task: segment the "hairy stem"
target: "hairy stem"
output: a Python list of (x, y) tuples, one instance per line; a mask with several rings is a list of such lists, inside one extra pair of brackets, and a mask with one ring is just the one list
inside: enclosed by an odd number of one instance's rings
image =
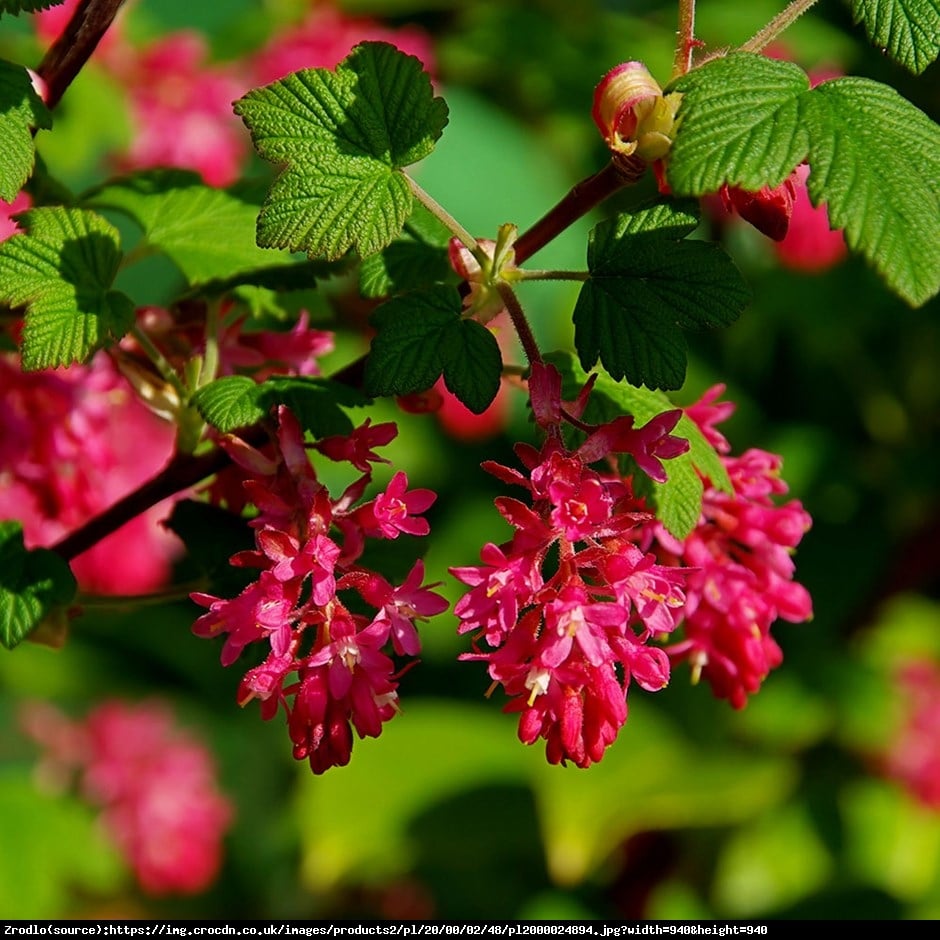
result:
[(679, 0), (677, 42), (671, 80), (685, 74), (691, 69), (692, 59), (692, 53), (696, 43), (694, 37), (695, 13), (695, 0)]
[(769, 23), (738, 49), (738, 51), (755, 53), (759, 52), (772, 42), (803, 14), (815, 4), (818, 0), (794, 0)]
[(474, 236), (467, 230), (442, 206), (409, 176), (405, 174), (413, 193), (420, 203), (432, 213), (454, 236), (458, 238), (471, 253), (482, 267), (489, 263), (489, 259)]
[(525, 354), (530, 364), (542, 361), (541, 354), (523, 309), (512, 287), (507, 282), (499, 282), (498, 287), (499, 293), (505, 305), (521, 343)]
[(82, 0), (63, 32), (48, 50), (35, 71), (45, 82), (47, 90), (45, 102), (50, 109), (56, 106), (69, 86), (87, 62), (112, 22), (124, 0)]
[(585, 281), (590, 277), (589, 272), (583, 271), (555, 270), (525, 269), (518, 269), (512, 273), (513, 280), (525, 281), (534, 280), (560, 280)]

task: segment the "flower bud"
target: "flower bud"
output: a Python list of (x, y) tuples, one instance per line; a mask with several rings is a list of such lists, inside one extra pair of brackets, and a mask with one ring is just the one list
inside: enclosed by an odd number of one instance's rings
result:
[(507, 222), (499, 228), (497, 240), (479, 239), (477, 243), (484, 257), (479, 260), (457, 237), (450, 239), (448, 249), (448, 259), (453, 270), (468, 283), (470, 291), (465, 301), (465, 313), (484, 325), (500, 313), (504, 305), (498, 289), (498, 281), (511, 279), (516, 266), (514, 245), (517, 234), (516, 226)]
[(671, 147), (678, 108), (682, 97), (678, 92), (664, 96), (661, 88), (642, 63), (633, 61), (620, 64), (608, 72), (595, 89), (592, 116), (610, 150), (615, 154), (625, 157), (637, 156), (643, 163), (650, 163), (665, 156)]
[(761, 232), (776, 241), (781, 241), (787, 234), (795, 200), (797, 195), (797, 173), (795, 169), (778, 187), (765, 186), (756, 191), (748, 191), (726, 184), (718, 191), (727, 212), (736, 211), (743, 218)]

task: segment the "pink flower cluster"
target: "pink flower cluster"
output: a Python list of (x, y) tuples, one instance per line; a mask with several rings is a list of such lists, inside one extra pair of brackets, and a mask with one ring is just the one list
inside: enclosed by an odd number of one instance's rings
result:
[(217, 786), (214, 762), (208, 749), (193, 735), (177, 726), (168, 704), (156, 700), (135, 705), (111, 699), (94, 708), (83, 721), (72, 721), (49, 704), (35, 704), (24, 709), (21, 722), (25, 731), (45, 749), (39, 774), (49, 782), (63, 785), (76, 776), (82, 797), (100, 808), (106, 830), (135, 873), (142, 889), (150, 895), (196, 894), (210, 887), (218, 873), (223, 859), (223, 838), (233, 818), (233, 807)]
[[(529, 504), (505, 496), (495, 500), (498, 510), (516, 532), (502, 547), (489, 543), (481, 551), (481, 565), (450, 569), (469, 589), (455, 607), (462, 633), (474, 631), (474, 651), (462, 658), (487, 662), (491, 678), (511, 697), (506, 710), (520, 713), (519, 738), (526, 744), (545, 738), (548, 761), (586, 766), (599, 761), (627, 719), (626, 692), (632, 679), (651, 692), (668, 684), (669, 662), (664, 650), (651, 644), (675, 630), (684, 602), (684, 572), (658, 564), (652, 554), (636, 546), (649, 514), (641, 510), (628, 482), (613, 472), (602, 473), (589, 466), (619, 453), (629, 453), (657, 479), (666, 479), (661, 461), (682, 453), (689, 444), (670, 434), (682, 412), (669, 412), (636, 429), (632, 417), (621, 417), (593, 431), (576, 451), (567, 449), (560, 440), (561, 379), (555, 368), (534, 363), (530, 388), (536, 421), (549, 433), (541, 451), (527, 445), (516, 445), (525, 473), (492, 463), (484, 466), (502, 480), (527, 490)], [(491, 649), (479, 649), (480, 639)]]
[[(75, 365), (66, 369), (23, 372), (16, 354), (0, 354), (0, 506), (0, 517), (22, 520), (27, 548), (52, 545), (159, 472), (168, 461), (174, 447), (174, 428), (146, 409), (107, 355), (99, 352), (88, 365)], [(131, 594), (155, 591), (166, 583), (181, 546), (174, 536), (159, 525), (169, 509), (163, 502), (130, 521), (74, 560), (72, 568), (83, 590), (105, 594)]]
[(667, 648), (672, 660), (689, 660), (696, 680), (701, 674), (710, 684), (716, 696), (727, 699), (735, 709), (745, 706), (748, 695), (757, 691), (767, 674), (782, 662), (782, 652), (769, 631), (778, 617), (796, 624), (812, 617), (812, 600), (804, 587), (793, 580), (795, 569), (792, 553), (812, 523), (809, 515), (796, 499), (780, 505), (774, 499), (788, 490), (780, 475), (781, 457), (753, 448), (738, 457), (728, 456), (730, 444), (714, 426), (728, 417), (735, 406), (717, 401), (725, 386), (715, 386), (687, 411), (719, 453), (730, 478), (733, 493), (722, 492), (706, 479), (702, 515), (693, 532), (681, 543), (658, 525), (655, 530), (658, 557), (666, 563), (684, 565), (688, 570), (682, 640)]
[[(420, 58), (431, 69), (433, 60), (430, 42), (425, 33), (417, 28), (392, 29), (365, 18), (351, 17), (329, 4), (317, 4), (300, 23), (276, 32), (261, 49), (239, 61), (212, 62), (205, 39), (197, 32), (177, 31), (138, 47), (126, 37), (121, 16), (112, 26), (96, 52), (96, 61), (126, 91), (132, 125), (131, 141), (126, 152), (115, 155), (115, 164), (125, 170), (159, 166), (186, 168), (198, 172), (209, 185), (226, 186), (238, 180), (250, 152), (249, 136), (233, 112), (231, 103), (253, 87), (268, 83), (300, 68), (335, 67), (357, 43), (366, 40), (385, 40)], [(78, 6), (78, 0), (69, 0), (35, 17), (40, 37), (49, 42), (58, 36)]]
[(401, 585), (395, 586), (360, 562), (368, 539), (397, 539), (401, 533), (426, 536), (430, 525), (421, 515), (432, 505), (436, 494), (426, 489), (409, 490), (406, 474), (397, 471), (384, 491), (364, 501), (372, 477), (371, 464), (382, 460), (373, 449), (389, 443), (398, 433), (394, 423), (371, 425), (368, 420), (347, 436), (328, 437), (317, 442), (316, 449), (332, 460), (347, 462), (362, 473), (336, 500), (318, 479), (305, 448), (302, 428), (283, 405), (279, 410), (275, 457), (268, 456), (232, 437), (222, 442), (238, 466), (249, 474), (244, 483), (245, 496), (259, 511), (252, 521), (257, 549), (232, 556), (232, 565), (258, 568), (258, 577), (232, 600), (196, 593), (192, 599), (209, 610), (194, 623), (195, 635), (209, 637), (227, 634), (220, 658), (224, 666), (234, 663), (246, 647), (257, 642), (266, 649), (266, 659), (245, 674), (237, 695), (240, 705), (258, 698), (264, 719), (271, 719), (283, 704), (295, 758), (308, 760), (315, 774), (350, 761), (354, 728), (360, 737), (376, 737), (397, 710), (399, 672), (386, 647), (399, 656), (415, 656), (421, 648), (414, 622), (441, 613), (449, 604), (424, 584), (424, 564), (418, 559)]
[(899, 730), (891, 744), (885, 762), (888, 775), (903, 784), (924, 806), (940, 812), (940, 664), (926, 660), (906, 662), (898, 672), (898, 685), (903, 698), (904, 717)]
[[(571, 406), (560, 403), (560, 378), (554, 368), (534, 364), (530, 384), (533, 414), (548, 435), (541, 451), (524, 444), (515, 447), (526, 473), (495, 464), (484, 465), (499, 479), (527, 490), (528, 502), (499, 496), (495, 506), (515, 531), (507, 543), (484, 545), (480, 565), (450, 569), (469, 589), (454, 607), (462, 633), (473, 632), (474, 649), (461, 658), (486, 662), (494, 686), (501, 685), (510, 699), (505, 710), (520, 713), (519, 738), (526, 744), (545, 738), (548, 761), (588, 766), (600, 759), (627, 719), (627, 691), (632, 679), (649, 692), (668, 684), (671, 660), (690, 659), (718, 694), (740, 708), (781, 656), (768, 631), (778, 616), (796, 622), (811, 616), (810, 598), (804, 588), (793, 581), (791, 551), (811, 522), (797, 501), (778, 507), (771, 498), (786, 489), (778, 477), (779, 458), (754, 450), (739, 458), (723, 457), (735, 491), (730, 494), (707, 488), (701, 521), (683, 543), (666, 533), (617, 469), (616, 455), (627, 454), (653, 481), (666, 482), (663, 461), (685, 453), (689, 443), (672, 435), (682, 411), (665, 412), (638, 429), (629, 415), (594, 428), (579, 423), (591, 384)], [(721, 389), (714, 389), (687, 412), (723, 454), (728, 444), (713, 425), (728, 415), (731, 405), (714, 403)], [(563, 418), (581, 427), (588, 435), (574, 451), (563, 445), (559, 429)], [(668, 643), (681, 625), (685, 636)]]

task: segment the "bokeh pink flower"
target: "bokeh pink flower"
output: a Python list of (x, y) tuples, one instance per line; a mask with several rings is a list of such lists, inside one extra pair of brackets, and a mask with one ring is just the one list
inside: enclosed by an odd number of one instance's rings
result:
[(884, 758), (884, 767), (888, 776), (899, 782), (924, 806), (940, 812), (940, 663), (924, 659), (904, 662), (896, 671), (897, 686), (902, 717)]
[(137, 704), (110, 698), (92, 709), (84, 719), (72, 720), (49, 703), (33, 703), (23, 707), (19, 720), (24, 731), (43, 749), (38, 769), (40, 781), (61, 789), (74, 784), (80, 797), (100, 810), (101, 820), (114, 845), (132, 869), (142, 891), (153, 896), (197, 894), (208, 889), (219, 875), (224, 856), (224, 838), (234, 818), (234, 806), (219, 788), (214, 758), (204, 743), (191, 731), (179, 725), (168, 702), (156, 699)]

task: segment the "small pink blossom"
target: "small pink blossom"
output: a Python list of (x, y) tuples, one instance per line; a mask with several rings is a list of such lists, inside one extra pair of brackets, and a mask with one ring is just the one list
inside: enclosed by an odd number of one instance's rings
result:
[(219, 375), (248, 372), (258, 383), (278, 374), (313, 376), (321, 374), (317, 359), (334, 349), (333, 333), (310, 328), (308, 311), (302, 309), (294, 326), (288, 331), (259, 330), (245, 331), (243, 316), (222, 329), (218, 339), (220, 367)]
[(421, 536), (428, 534), (429, 526), (427, 520), (415, 517), (429, 509), (437, 497), (432, 490), (422, 489), (407, 491), (408, 481), (407, 475), (402, 471), (398, 471), (389, 483), (385, 491), (377, 496), (371, 507), (371, 518), (363, 522), (363, 528), (368, 532), (375, 528), (384, 538), (397, 538), (400, 533)]
[(488, 542), (481, 550), (480, 555), (483, 564), (479, 566), (451, 567), (449, 573), (472, 588), (455, 604), (454, 613), (461, 619), (460, 632), (480, 630), (490, 645), (497, 646), (509, 635), (517, 620), (520, 608), (529, 603), (542, 582), (535, 557), (522, 554), (515, 557), (509, 556), (498, 546)]
[(357, 469), (365, 473), (370, 472), (372, 463), (389, 463), (387, 459), (375, 454), (374, 447), (387, 445), (397, 434), (397, 429), (393, 421), (372, 426), (371, 419), (367, 418), (363, 424), (347, 435), (338, 435), (321, 438), (314, 446), (321, 453), (335, 461), (348, 461)]
[(639, 467), (652, 479), (661, 483), (666, 482), (667, 476), (662, 460), (675, 458), (689, 451), (689, 441), (670, 434), (682, 416), (680, 408), (656, 416), (639, 429), (634, 429), (634, 416), (625, 416), (618, 418), (591, 434), (577, 452), (580, 457), (590, 463), (609, 453), (627, 453), (631, 455)]
[(438, 585), (423, 586), (424, 574), (424, 563), (419, 559), (415, 563), (402, 585), (395, 588), (379, 575), (373, 575), (362, 589), (362, 597), (379, 610), (373, 622), (386, 624), (396, 654), (415, 656), (420, 650), (420, 643), (415, 625), (416, 620), (435, 616), (448, 608), (450, 602), (430, 589)]

